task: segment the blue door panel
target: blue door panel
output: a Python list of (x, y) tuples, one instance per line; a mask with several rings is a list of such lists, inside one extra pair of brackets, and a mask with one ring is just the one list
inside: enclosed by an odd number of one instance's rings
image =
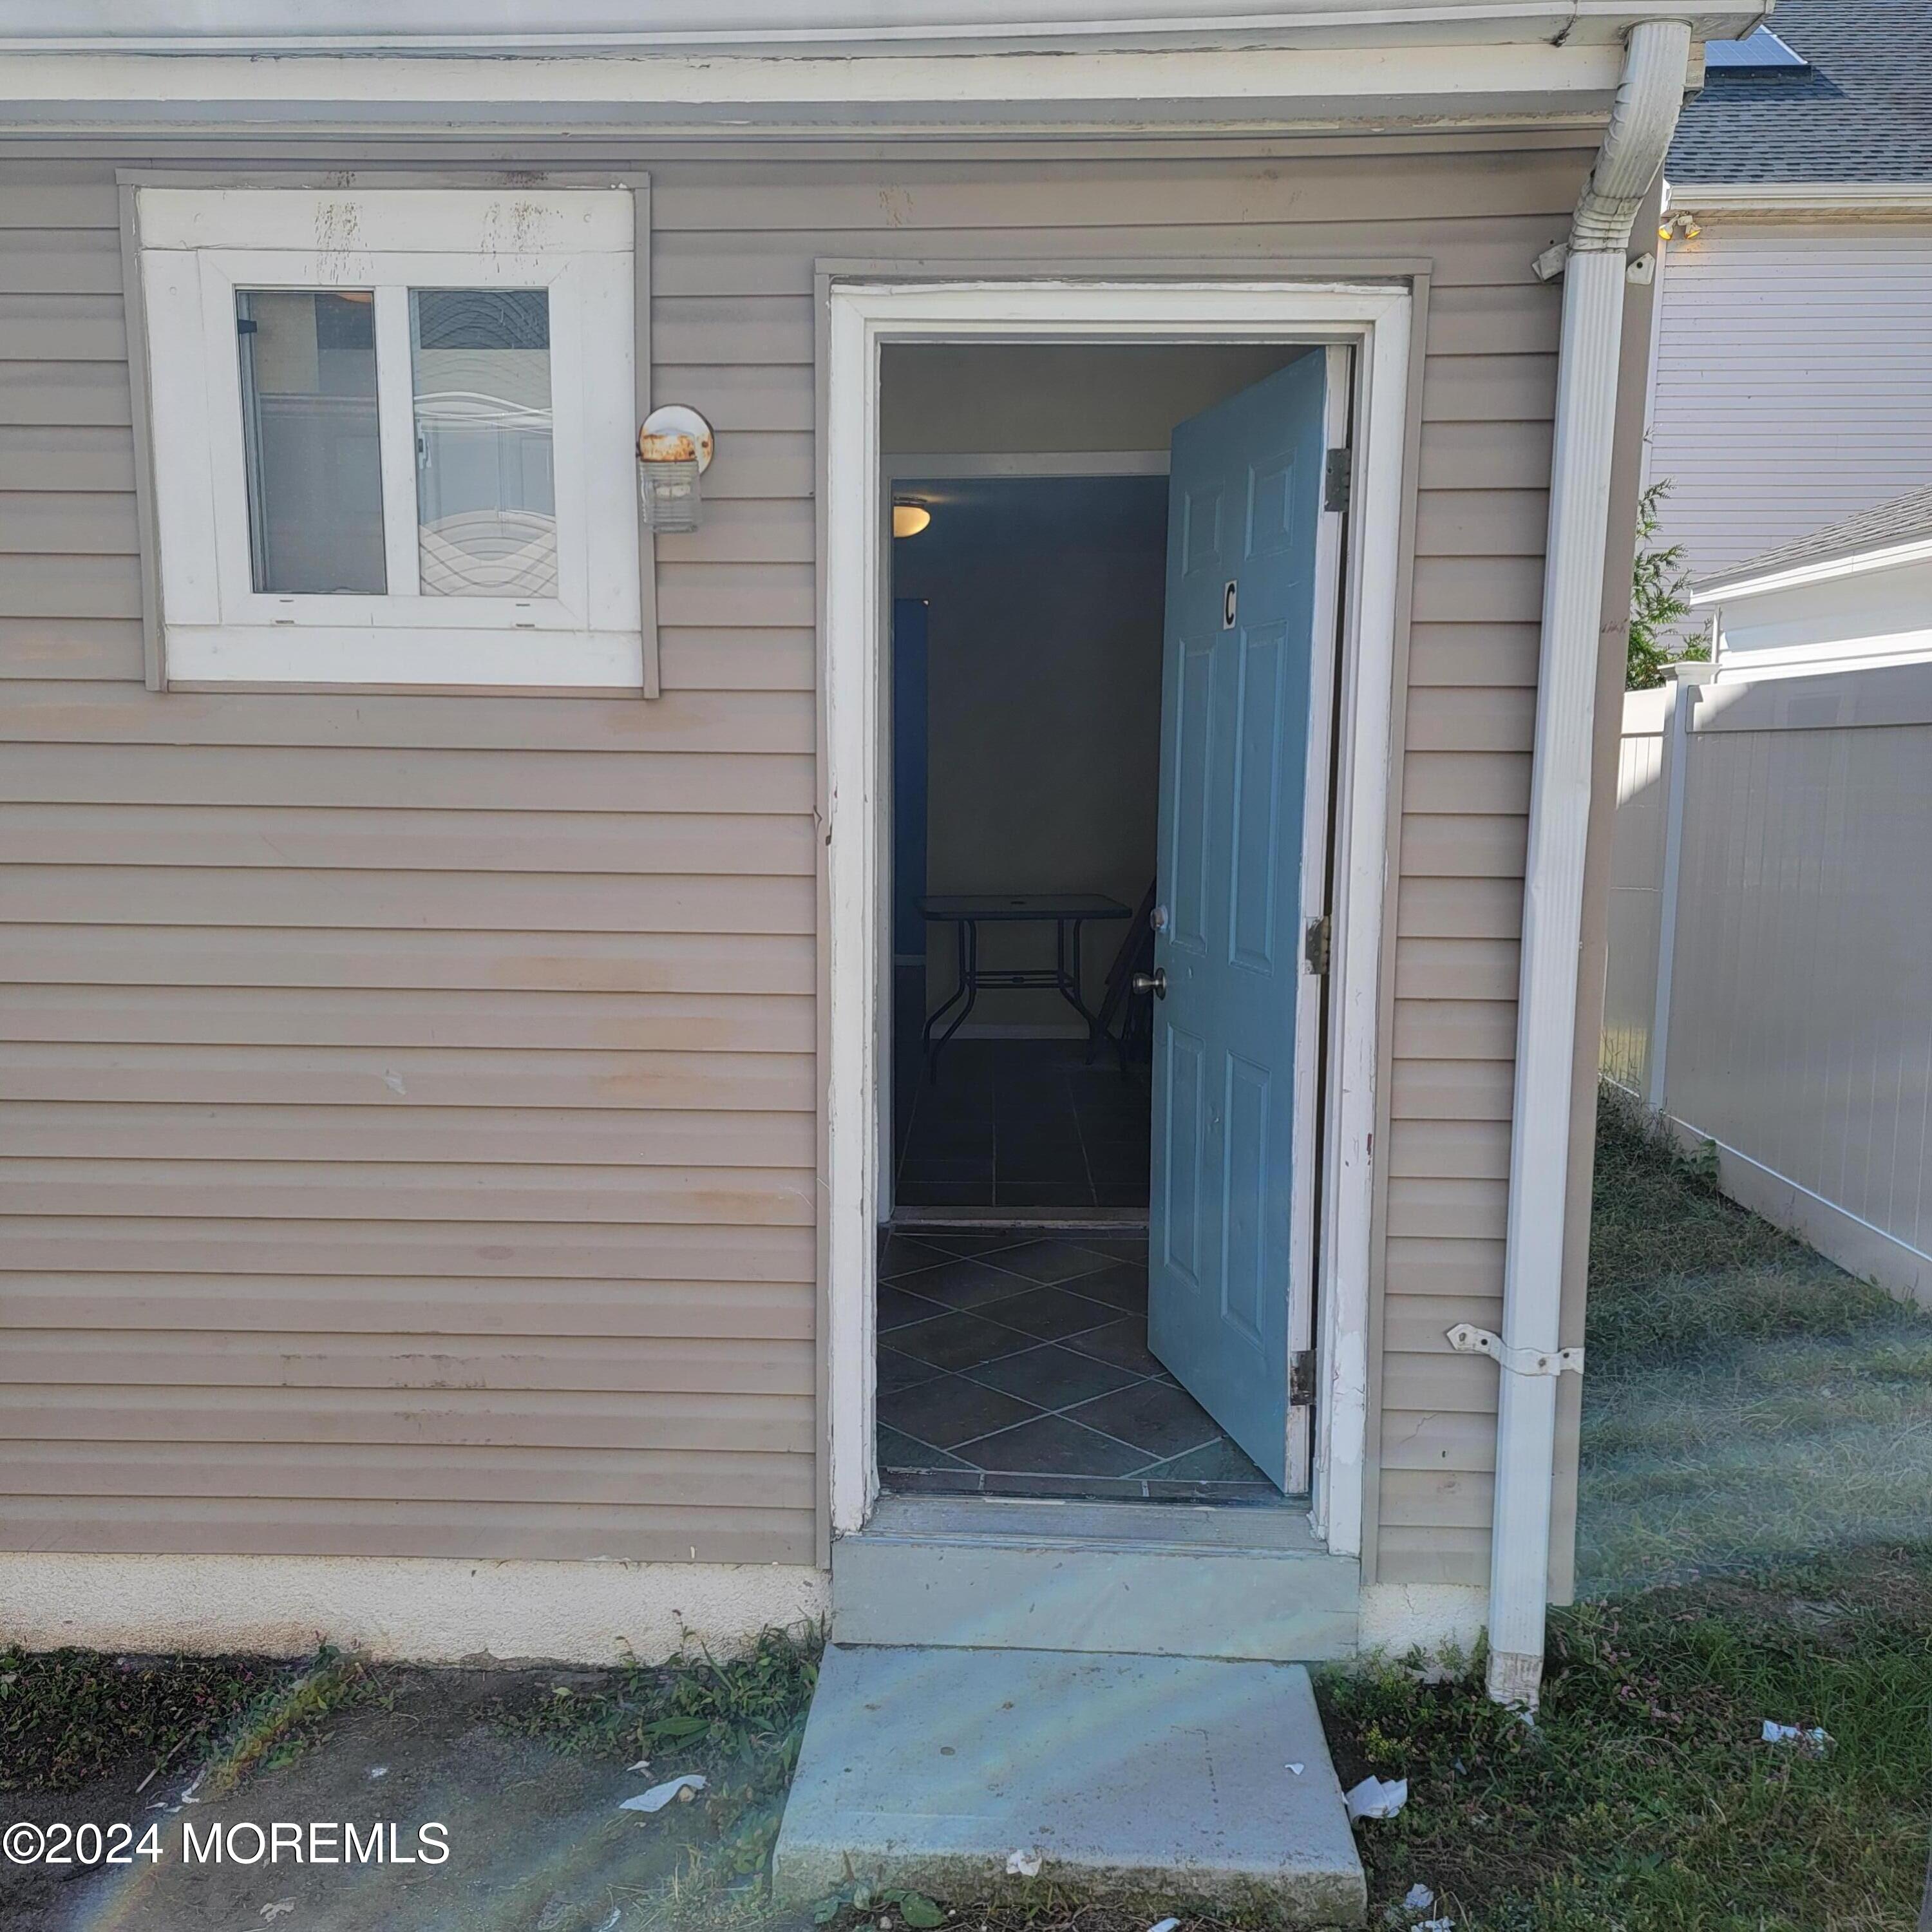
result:
[(1222, 549), (1221, 526), (1225, 488), (1217, 481), (1198, 490), (1190, 490), (1181, 497), (1181, 525), (1184, 532), (1184, 575), (1213, 568), (1220, 558)]
[(1166, 1090), (1160, 1110), (1157, 1138), (1168, 1150), (1162, 1180), (1165, 1197), (1160, 1247), (1150, 1245), (1179, 1282), (1190, 1290), (1198, 1290), (1202, 1270), (1202, 1207), (1206, 1065), (1201, 1040), (1177, 1028), (1168, 1028), (1165, 1043)]
[(1230, 1052), (1227, 1057), (1226, 1084), (1228, 1160), (1226, 1169), (1222, 1219), (1226, 1234), (1222, 1308), (1225, 1319), (1240, 1336), (1258, 1346), (1264, 1342), (1268, 1328), (1267, 1304), (1273, 1273), (1268, 1263), (1265, 1232), (1271, 1076), (1268, 1070)]
[(1156, 964), (1166, 973), (1167, 998), (1156, 1003), (1149, 1327), (1150, 1348), (1278, 1486), (1287, 1480), (1296, 1003), (1301, 963), (1301, 866), (1312, 682), (1318, 485), (1325, 442), (1326, 358), (1315, 351), (1174, 430), (1171, 472), (1158, 898), (1168, 915), (1156, 938)]
[(1274, 967), (1280, 852), (1279, 792), (1286, 656), (1283, 626), (1270, 624), (1243, 637), (1235, 732), (1232, 863), (1229, 884), (1230, 960), (1249, 970), (1270, 974)]
[(1180, 646), (1170, 706), (1175, 749), (1172, 830), (1164, 868), (1175, 880), (1178, 888), (1170, 902), (1170, 944), (1204, 955), (1208, 944), (1208, 843), (1212, 802), (1215, 654), (1213, 638), (1185, 642)]

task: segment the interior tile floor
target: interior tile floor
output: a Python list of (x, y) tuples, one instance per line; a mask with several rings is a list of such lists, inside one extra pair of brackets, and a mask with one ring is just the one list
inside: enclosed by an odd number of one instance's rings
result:
[(902, 1024), (914, 1050), (896, 1054), (896, 1200), (907, 1206), (1108, 1210), (1144, 1216), (1148, 1197), (1150, 1140), (1149, 1077), (1145, 1065), (1132, 1062), (1123, 1073), (1111, 1042), (1103, 1044), (1088, 1064), (1085, 1042), (1072, 1040), (956, 1040), (940, 1056), (937, 1079), (928, 1078), (918, 1049), (917, 1028)]
[(898, 1231), (883, 1238), (879, 1274), (878, 1446), (883, 1484), (891, 1490), (1180, 1502), (1275, 1502), (1280, 1493), (1146, 1349), (1147, 1269), (1144, 1236), (1046, 1235), (1018, 1230), (966, 1233)]

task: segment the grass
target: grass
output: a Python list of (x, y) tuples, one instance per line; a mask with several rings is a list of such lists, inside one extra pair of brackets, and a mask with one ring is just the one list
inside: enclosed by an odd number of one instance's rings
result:
[[(1409, 1778), (1411, 1800), (1402, 1814), (1359, 1832), (1376, 1906), (1400, 1900), (1412, 1882), (1429, 1885), (1461, 1932), (1763, 1932), (1776, 1927), (1858, 1932), (1914, 1923), (1932, 1820), (1932, 1546), (1922, 1545), (1677, 1586), (1554, 1614), (1544, 1702), (1534, 1729), (1488, 1702), (1475, 1671), (1436, 1682), (1396, 1665), (1324, 1676), (1319, 1690), (1344, 1782), (1370, 1772)], [(1764, 1719), (1824, 1726), (1836, 1742), (1822, 1758), (1761, 1742)]]
[(652, 1784), (695, 1771), (707, 1778), (705, 1803), (684, 1865), (660, 1893), (630, 1900), (626, 1924), (690, 1928), (736, 1923), (761, 1916), (755, 1903), (776, 1840), (816, 1678), (823, 1633), (807, 1636), (772, 1630), (763, 1634), (748, 1656), (720, 1661), (701, 1652), (662, 1666), (632, 1665), (584, 1691), (560, 1685), (540, 1701), (500, 1714), (500, 1723), (569, 1755), (603, 1757), (626, 1763), (647, 1759)]
[(1932, 1534), (1932, 1318), (1846, 1273), (1720, 1195), (1706, 1162), (1686, 1157), (1643, 1116), (1612, 1094), (1600, 1106), (1579, 1503), (1579, 1588), (1593, 1594)]
[(1648, 1372), (1662, 1362), (1754, 1342), (1848, 1338), (1897, 1324), (1903, 1311), (1886, 1290), (1852, 1276), (1718, 1192), (1710, 1154), (1686, 1155), (1662, 1128), (1612, 1088), (1600, 1095), (1591, 1235), (1587, 1337), (1592, 1377)]
[[(1478, 1666), (1443, 1675), (1390, 1664), (1324, 1676), (1319, 1692), (1344, 1783), (1371, 1772), (1410, 1780), (1407, 1810), (1358, 1834), (1378, 1912), (1423, 1882), (1463, 1932), (1762, 1932), (1774, 1927), (1846, 1932), (1911, 1926), (1918, 1912), (1932, 1810), (1932, 1319), (1840, 1270), (1720, 1195), (1712, 1168), (1612, 1094), (1600, 1107), (1580, 1490), (1579, 1578), (1592, 1600), (1552, 1614), (1544, 1702), (1533, 1729), (1488, 1702)], [(1763, 1720), (1823, 1726), (1836, 1742), (1822, 1758), (1762, 1743)]]

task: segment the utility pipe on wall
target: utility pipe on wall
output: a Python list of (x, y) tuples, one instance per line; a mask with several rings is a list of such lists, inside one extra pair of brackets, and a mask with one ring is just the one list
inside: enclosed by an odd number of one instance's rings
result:
[(1690, 45), (1684, 22), (1658, 20), (1633, 28), (1609, 128), (1574, 217), (1566, 258), (1546, 560), (1522, 933), (1507, 1236), (1489, 1624), (1488, 1688), (1492, 1697), (1517, 1707), (1534, 1708), (1544, 1666), (1558, 1374), (1576, 1359), (1559, 1351), (1559, 1316), (1585, 852), (1591, 802), (1593, 724), (1628, 246), (1634, 219), (1664, 159), (1682, 105)]

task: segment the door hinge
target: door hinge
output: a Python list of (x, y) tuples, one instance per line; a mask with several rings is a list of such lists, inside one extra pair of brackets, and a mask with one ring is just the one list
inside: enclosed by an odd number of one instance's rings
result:
[(1324, 507), (1328, 512), (1346, 512), (1349, 507), (1352, 470), (1352, 451), (1348, 447), (1328, 449), (1325, 462)]
[(1330, 970), (1331, 946), (1331, 925), (1329, 916), (1324, 915), (1308, 922), (1304, 938), (1304, 959), (1310, 971), (1318, 976), (1326, 976)]
[(1289, 1406), (1296, 1408), (1312, 1406), (1316, 1399), (1316, 1357), (1312, 1348), (1293, 1352), (1291, 1354), (1289, 1371)]

